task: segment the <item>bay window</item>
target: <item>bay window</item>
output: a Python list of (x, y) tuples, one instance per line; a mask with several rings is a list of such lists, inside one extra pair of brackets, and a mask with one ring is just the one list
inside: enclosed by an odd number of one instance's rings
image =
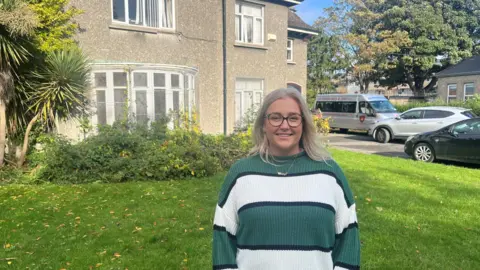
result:
[(92, 118), (92, 124), (99, 125), (112, 124), (117, 121), (132, 120), (141, 123), (147, 123), (158, 120), (172, 112), (176, 114), (181, 110), (185, 110), (185, 113), (191, 113), (194, 106), (194, 74), (188, 73), (150, 69), (137, 69), (127, 72), (120, 69), (114, 69), (110, 70), (95, 70), (93, 74), (93, 99), (95, 107), (95, 113)]

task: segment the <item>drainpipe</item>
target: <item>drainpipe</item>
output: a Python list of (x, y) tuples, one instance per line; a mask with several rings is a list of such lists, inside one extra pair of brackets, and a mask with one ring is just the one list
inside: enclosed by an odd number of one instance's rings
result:
[(222, 14), (223, 36), (223, 88), (223, 120), (224, 131), (224, 135), (227, 135), (227, 64), (226, 53), (227, 55), (226, 46), (226, 35), (227, 37), (226, 30), (226, 0), (222, 0)]

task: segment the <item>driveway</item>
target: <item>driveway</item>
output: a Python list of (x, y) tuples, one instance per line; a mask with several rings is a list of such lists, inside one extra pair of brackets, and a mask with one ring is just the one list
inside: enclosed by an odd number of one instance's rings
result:
[(376, 142), (373, 138), (369, 136), (365, 133), (360, 133), (350, 132), (346, 134), (338, 133), (330, 133), (326, 138), (328, 141), (328, 145), (339, 149), (343, 149), (358, 152), (370, 154), (376, 154), (384, 156), (394, 157), (409, 158), (404, 152), (403, 148), (405, 143), (402, 141), (395, 141), (384, 144)]

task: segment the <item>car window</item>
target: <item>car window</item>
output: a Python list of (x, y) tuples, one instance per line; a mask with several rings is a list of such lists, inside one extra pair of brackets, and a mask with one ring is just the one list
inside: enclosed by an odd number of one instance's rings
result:
[(474, 113), (471, 111), (465, 111), (461, 113), (469, 118), (474, 118), (476, 117), (475, 113)]
[(473, 119), (468, 121), (458, 124), (453, 127), (453, 133), (456, 135), (461, 134), (476, 135), (480, 135), (480, 119)]
[(439, 118), (444, 118), (448, 117), (452, 115), (454, 115), (454, 113), (452, 112), (440, 110), (425, 110), (423, 119), (424, 118), (428, 119)]
[(402, 119), (421, 119), (422, 117), (423, 111), (421, 110), (413, 110), (415, 111), (410, 111), (403, 114), (401, 116)]

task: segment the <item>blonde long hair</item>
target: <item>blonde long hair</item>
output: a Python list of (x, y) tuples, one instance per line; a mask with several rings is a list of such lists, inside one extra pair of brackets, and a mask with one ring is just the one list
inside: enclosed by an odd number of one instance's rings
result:
[(254, 144), (254, 146), (250, 152), (250, 155), (254, 155), (258, 154), (264, 162), (271, 163), (272, 157), (269, 153), (269, 143), (267, 138), (264, 133), (263, 128), (265, 121), (265, 116), (270, 105), (276, 101), (276, 100), (289, 97), (295, 100), (299, 106), (303, 117), (302, 128), (302, 136), (300, 140), (300, 145), (311, 159), (316, 160), (322, 160), (329, 159), (330, 155), (323, 146), (322, 147), (318, 141), (318, 137), (313, 122), (311, 113), (309, 110), (305, 100), (298, 90), (291, 88), (280, 88), (269, 93), (264, 99), (255, 121), (252, 133)]

